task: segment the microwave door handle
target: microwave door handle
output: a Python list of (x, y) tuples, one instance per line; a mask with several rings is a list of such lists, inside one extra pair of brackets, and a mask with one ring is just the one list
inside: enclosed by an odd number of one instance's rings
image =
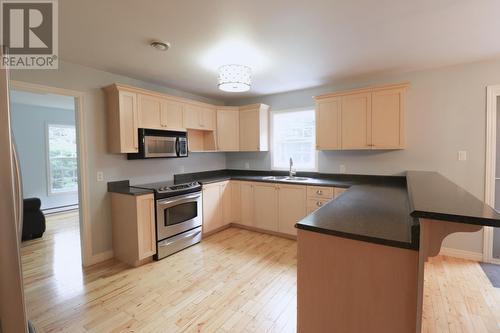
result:
[(175, 145), (176, 153), (177, 156), (180, 156), (180, 142), (179, 137), (176, 137)]

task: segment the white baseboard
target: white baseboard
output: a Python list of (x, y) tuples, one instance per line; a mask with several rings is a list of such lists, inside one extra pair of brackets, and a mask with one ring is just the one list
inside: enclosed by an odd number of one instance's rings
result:
[(102, 252), (98, 254), (96, 254), (89, 258), (85, 264), (85, 266), (89, 266), (94, 265), (101, 262), (108, 260), (114, 257), (113, 249), (108, 251)]
[(439, 254), (441, 255), (453, 257), (458, 258), (475, 261), (482, 261), (483, 259), (483, 254), (481, 253), (462, 250), (452, 248), (442, 247)]

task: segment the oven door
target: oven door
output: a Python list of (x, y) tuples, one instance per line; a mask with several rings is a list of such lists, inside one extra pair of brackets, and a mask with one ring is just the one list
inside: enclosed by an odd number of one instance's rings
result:
[(157, 200), (156, 204), (157, 214), (157, 240), (160, 241), (166, 238), (173, 236), (202, 225), (202, 207), (201, 192), (198, 192), (169, 198)]
[(144, 141), (144, 157), (148, 158), (163, 157), (177, 157), (177, 137), (161, 136), (145, 136)]

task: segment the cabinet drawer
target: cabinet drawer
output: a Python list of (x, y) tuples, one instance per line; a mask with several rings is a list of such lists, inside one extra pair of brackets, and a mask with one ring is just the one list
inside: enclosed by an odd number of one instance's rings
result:
[(309, 198), (313, 197), (314, 198), (318, 198), (333, 199), (334, 197), (334, 188), (330, 187), (314, 186), (307, 186), (307, 197)]
[(332, 199), (326, 199), (312, 198), (308, 198), (307, 203), (307, 210), (308, 214), (309, 214), (323, 206), (331, 200)]

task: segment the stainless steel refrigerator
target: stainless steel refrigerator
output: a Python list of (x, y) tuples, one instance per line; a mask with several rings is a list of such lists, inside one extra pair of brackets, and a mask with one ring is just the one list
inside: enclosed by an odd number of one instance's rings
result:
[[(0, 68), (0, 333), (17, 333), (28, 332), (28, 328), (25, 308), (20, 253), (20, 248), (22, 228), (22, 215), (23, 207), (22, 188), (19, 164), (16, 154), (11, 131), (9, 105), (9, 71)], [(4, 54), (4, 48), (0, 46), (0, 59)]]

